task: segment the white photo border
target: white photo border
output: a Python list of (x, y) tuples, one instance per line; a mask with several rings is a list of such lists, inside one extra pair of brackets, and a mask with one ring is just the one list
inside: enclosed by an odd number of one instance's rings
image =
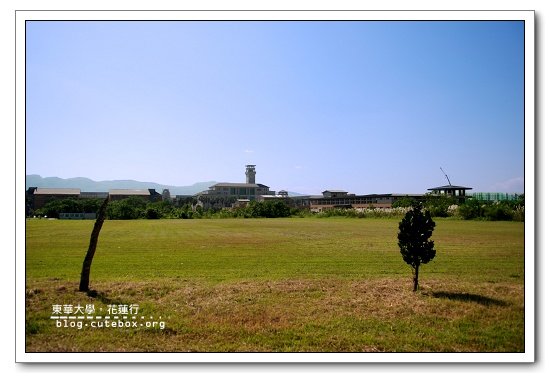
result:
[[(95, 362), (110, 363), (114, 362), (135, 363), (153, 362), (224, 363), (366, 363), (530, 363), (535, 361), (535, 287), (535, 148), (535, 11), (361, 11), (357, 10), (319, 11), (214, 11), (89, 11), (19, 10), (15, 12), (16, 36), (16, 205), (16, 362)], [(525, 29), (524, 84), (524, 123), (525, 211), (525, 352), (521, 353), (196, 353), (192, 354), (182, 353), (26, 353), (25, 348), (25, 217), (21, 212), (25, 211), (25, 94), (25, 22), (33, 20), (156, 20), (304, 20), (393, 20), (397, 21), (434, 20), (454, 21), (459, 20), (519, 20), (524, 22)]]

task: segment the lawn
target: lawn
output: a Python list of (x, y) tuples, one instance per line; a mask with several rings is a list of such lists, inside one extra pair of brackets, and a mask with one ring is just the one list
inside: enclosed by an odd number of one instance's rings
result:
[[(93, 297), (77, 291), (82, 263), (94, 221), (26, 220), (26, 351), (197, 351), (202, 352), (227, 351), (426, 352), (524, 352), (524, 228), (522, 223), (437, 220), (433, 238), (437, 252), (435, 259), (420, 269), (420, 292), (412, 293), (412, 272), (401, 258), (397, 244), (398, 219), (295, 218), (291, 219), (241, 219), (106, 221), (102, 230), (91, 273), (91, 287), (96, 293)], [(135, 322), (128, 313), (127, 323), (136, 322), (138, 327), (91, 328), (89, 319), (71, 321), (84, 323), (82, 330), (51, 318), (55, 306), (66, 316), (76, 315), (73, 309), (88, 306), (95, 310), (91, 315), (104, 317), (110, 309), (119, 310), (120, 321), (127, 306), (138, 309)]]

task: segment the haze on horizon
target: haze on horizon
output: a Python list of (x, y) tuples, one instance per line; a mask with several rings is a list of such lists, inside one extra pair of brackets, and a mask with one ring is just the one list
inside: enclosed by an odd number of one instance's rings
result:
[(425, 193), (428, 188), (448, 183), (439, 167), (444, 169), (453, 184), (472, 187), (474, 192), (524, 192), (524, 23), (512, 21), (379, 22), (369, 21), (248, 22), (28, 21), (26, 35), (26, 173), (65, 178), (86, 177), (96, 181), (129, 179), (178, 186), (213, 180), (221, 182), (244, 182), (245, 164), (256, 164), (256, 181), (270, 186), (272, 190), (288, 190), (305, 194), (318, 194), (325, 189), (342, 189), (356, 194), (379, 193)]

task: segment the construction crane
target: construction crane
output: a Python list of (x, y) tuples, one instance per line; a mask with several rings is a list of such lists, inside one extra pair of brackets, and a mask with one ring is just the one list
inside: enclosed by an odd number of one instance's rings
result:
[(441, 170), (445, 176), (449, 184), (449, 186), (453, 186), (452, 185), (450, 181), (449, 178), (442, 168), (441, 166), (440, 168)]

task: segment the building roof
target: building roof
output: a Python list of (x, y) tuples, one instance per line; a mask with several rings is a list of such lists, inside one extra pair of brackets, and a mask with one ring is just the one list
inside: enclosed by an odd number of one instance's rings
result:
[(147, 189), (110, 189), (109, 192), (110, 195), (145, 195), (149, 196), (151, 194), (149, 190)]
[(424, 194), (417, 194), (409, 193), (405, 194), (401, 193), (391, 193), (393, 194), (389, 194), (389, 196), (396, 197), (423, 197), (426, 195)]
[(80, 195), (82, 197), (107, 197), (109, 193), (107, 192), (81, 192)]
[(333, 193), (347, 193), (347, 191), (341, 190), (326, 190), (322, 192), (324, 193), (328, 192)]
[(80, 189), (72, 188), (38, 188), (34, 191), (34, 195), (80, 195)]
[[(374, 194), (363, 194), (359, 195), (353, 194), (349, 194), (339, 197), (335, 197), (338, 198), (350, 199), (371, 198), (378, 198), (401, 197), (422, 197), (426, 194), (394, 194), (386, 193), (384, 194), (376, 193)], [(322, 199), (329, 200), (333, 197), (326, 197), (323, 195), (313, 195), (309, 196), (300, 196), (296, 198), (311, 199)]]
[(265, 186), (265, 185), (258, 184), (244, 183), (218, 183), (213, 185), (209, 188), (222, 187), (238, 187), (253, 188)]
[(441, 186), (427, 189), (428, 190), (452, 190), (461, 189), (470, 190), (473, 188), (463, 186), (449, 185), (443, 185), (445, 186)]

